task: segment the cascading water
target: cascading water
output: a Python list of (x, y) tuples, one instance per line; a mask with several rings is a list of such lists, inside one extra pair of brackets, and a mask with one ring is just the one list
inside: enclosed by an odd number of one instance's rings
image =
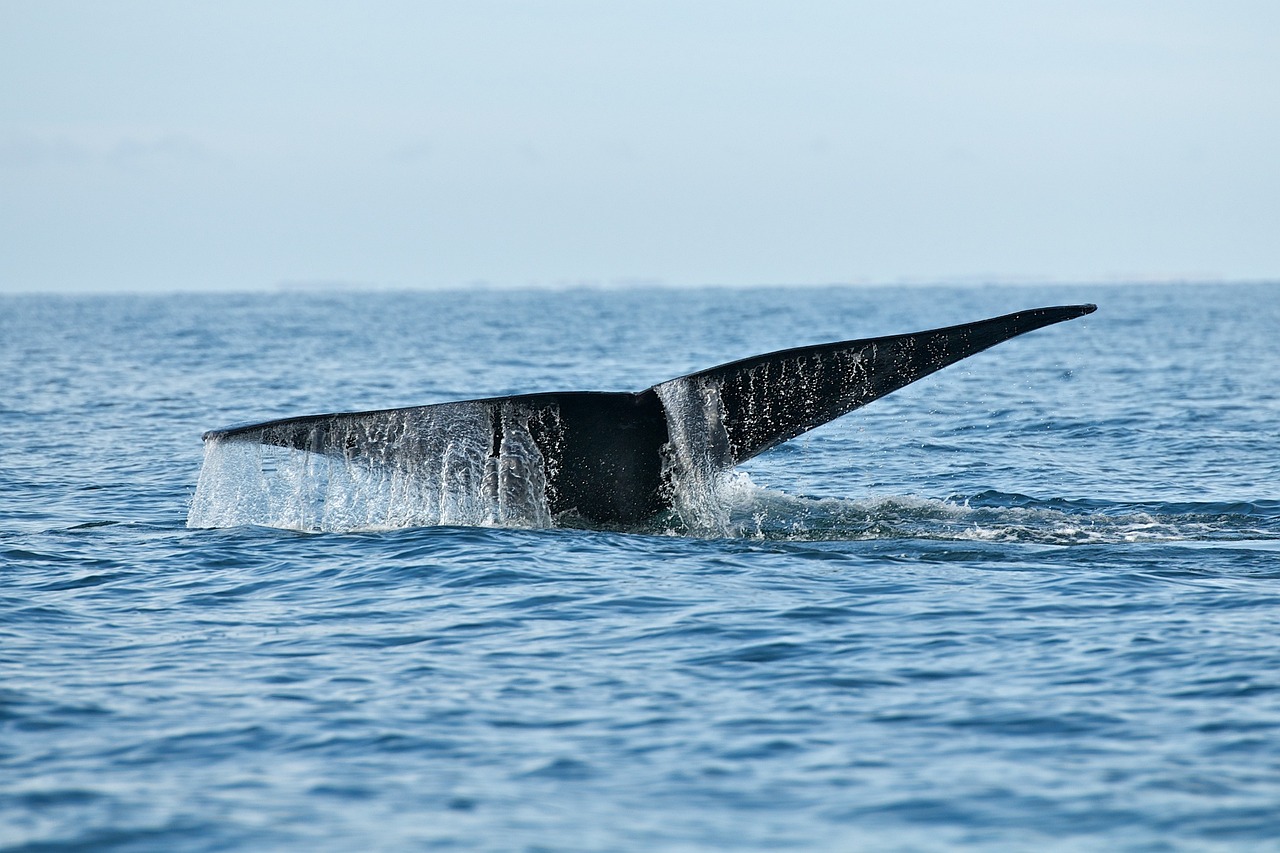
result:
[(694, 376), (672, 380), (654, 387), (666, 412), (669, 441), (662, 449), (664, 477), (671, 490), (672, 508), (688, 531), (698, 535), (729, 536), (736, 532), (730, 516), (734, 497), (731, 454), (728, 433), (723, 421), (723, 408), (717, 381), (711, 378)]
[(206, 441), (204, 461), (188, 518), (189, 527), (268, 526), (301, 530), (347, 531), (437, 525), (544, 527), (552, 525), (548, 507), (546, 464), (530, 430), (531, 409), (508, 403), (495, 407), (475, 402), (380, 414), (375, 418), (330, 425), (311, 443), (320, 453), (265, 442), (212, 438)]

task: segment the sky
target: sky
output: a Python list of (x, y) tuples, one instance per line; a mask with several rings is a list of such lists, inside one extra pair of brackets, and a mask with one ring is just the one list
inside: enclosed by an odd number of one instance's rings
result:
[(671, 285), (1025, 281), (1280, 280), (1280, 2), (1178, 2), (1003, 0), (795, 0), (771, 2), (697, 0), (262, 2), (0, 0), (0, 292), (254, 290), (284, 287), (434, 287), (663, 283)]

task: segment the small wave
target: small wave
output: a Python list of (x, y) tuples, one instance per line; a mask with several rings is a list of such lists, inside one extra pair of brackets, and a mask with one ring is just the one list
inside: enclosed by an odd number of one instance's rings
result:
[(1280, 540), (1280, 502), (1130, 504), (1088, 500), (1041, 499), (990, 491), (971, 496), (953, 496), (943, 499), (912, 496), (892, 496), (863, 499), (802, 497), (755, 486), (744, 474), (736, 479), (728, 535), (773, 540), (815, 541), (901, 539), (1077, 545), (1154, 542)]

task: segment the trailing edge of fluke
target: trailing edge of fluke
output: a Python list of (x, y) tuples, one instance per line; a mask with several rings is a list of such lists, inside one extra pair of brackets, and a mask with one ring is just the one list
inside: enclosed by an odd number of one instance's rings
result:
[(691, 446), (711, 470), (724, 470), (973, 354), (1030, 331), (1092, 313), (1097, 306), (1088, 304), (1032, 309), (980, 321), (914, 333), (800, 347), (747, 358), (664, 382), (639, 392), (577, 392), (539, 393), (386, 410), (293, 417), (208, 431), (203, 440), (254, 442), (337, 456), (372, 465), (428, 463), (428, 436), (453, 423), (489, 430), (489, 455), (500, 462), (516, 452), (539, 463), (550, 514), (572, 513), (594, 524), (636, 524), (672, 506), (672, 480)]

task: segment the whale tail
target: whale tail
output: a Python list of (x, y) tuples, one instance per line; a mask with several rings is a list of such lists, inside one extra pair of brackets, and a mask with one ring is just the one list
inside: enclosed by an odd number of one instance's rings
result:
[(404, 408), (295, 417), (208, 431), (204, 440), (254, 442), (339, 457), (364, 465), (430, 474), (440, 491), (469, 490), (499, 509), (491, 517), (503, 520), (503, 505), (538, 506), (532, 517), (539, 522), (568, 511), (596, 523), (636, 523), (673, 505), (673, 480), (696, 467), (707, 475), (731, 467), (962, 359), (1024, 333), (1094, 312), (1093, 304), (1033, 309), (971, 323), (907, 334), (808, 346), (755, 356), (673, 379), (639, 392), (570, 392), (522, 395)]

